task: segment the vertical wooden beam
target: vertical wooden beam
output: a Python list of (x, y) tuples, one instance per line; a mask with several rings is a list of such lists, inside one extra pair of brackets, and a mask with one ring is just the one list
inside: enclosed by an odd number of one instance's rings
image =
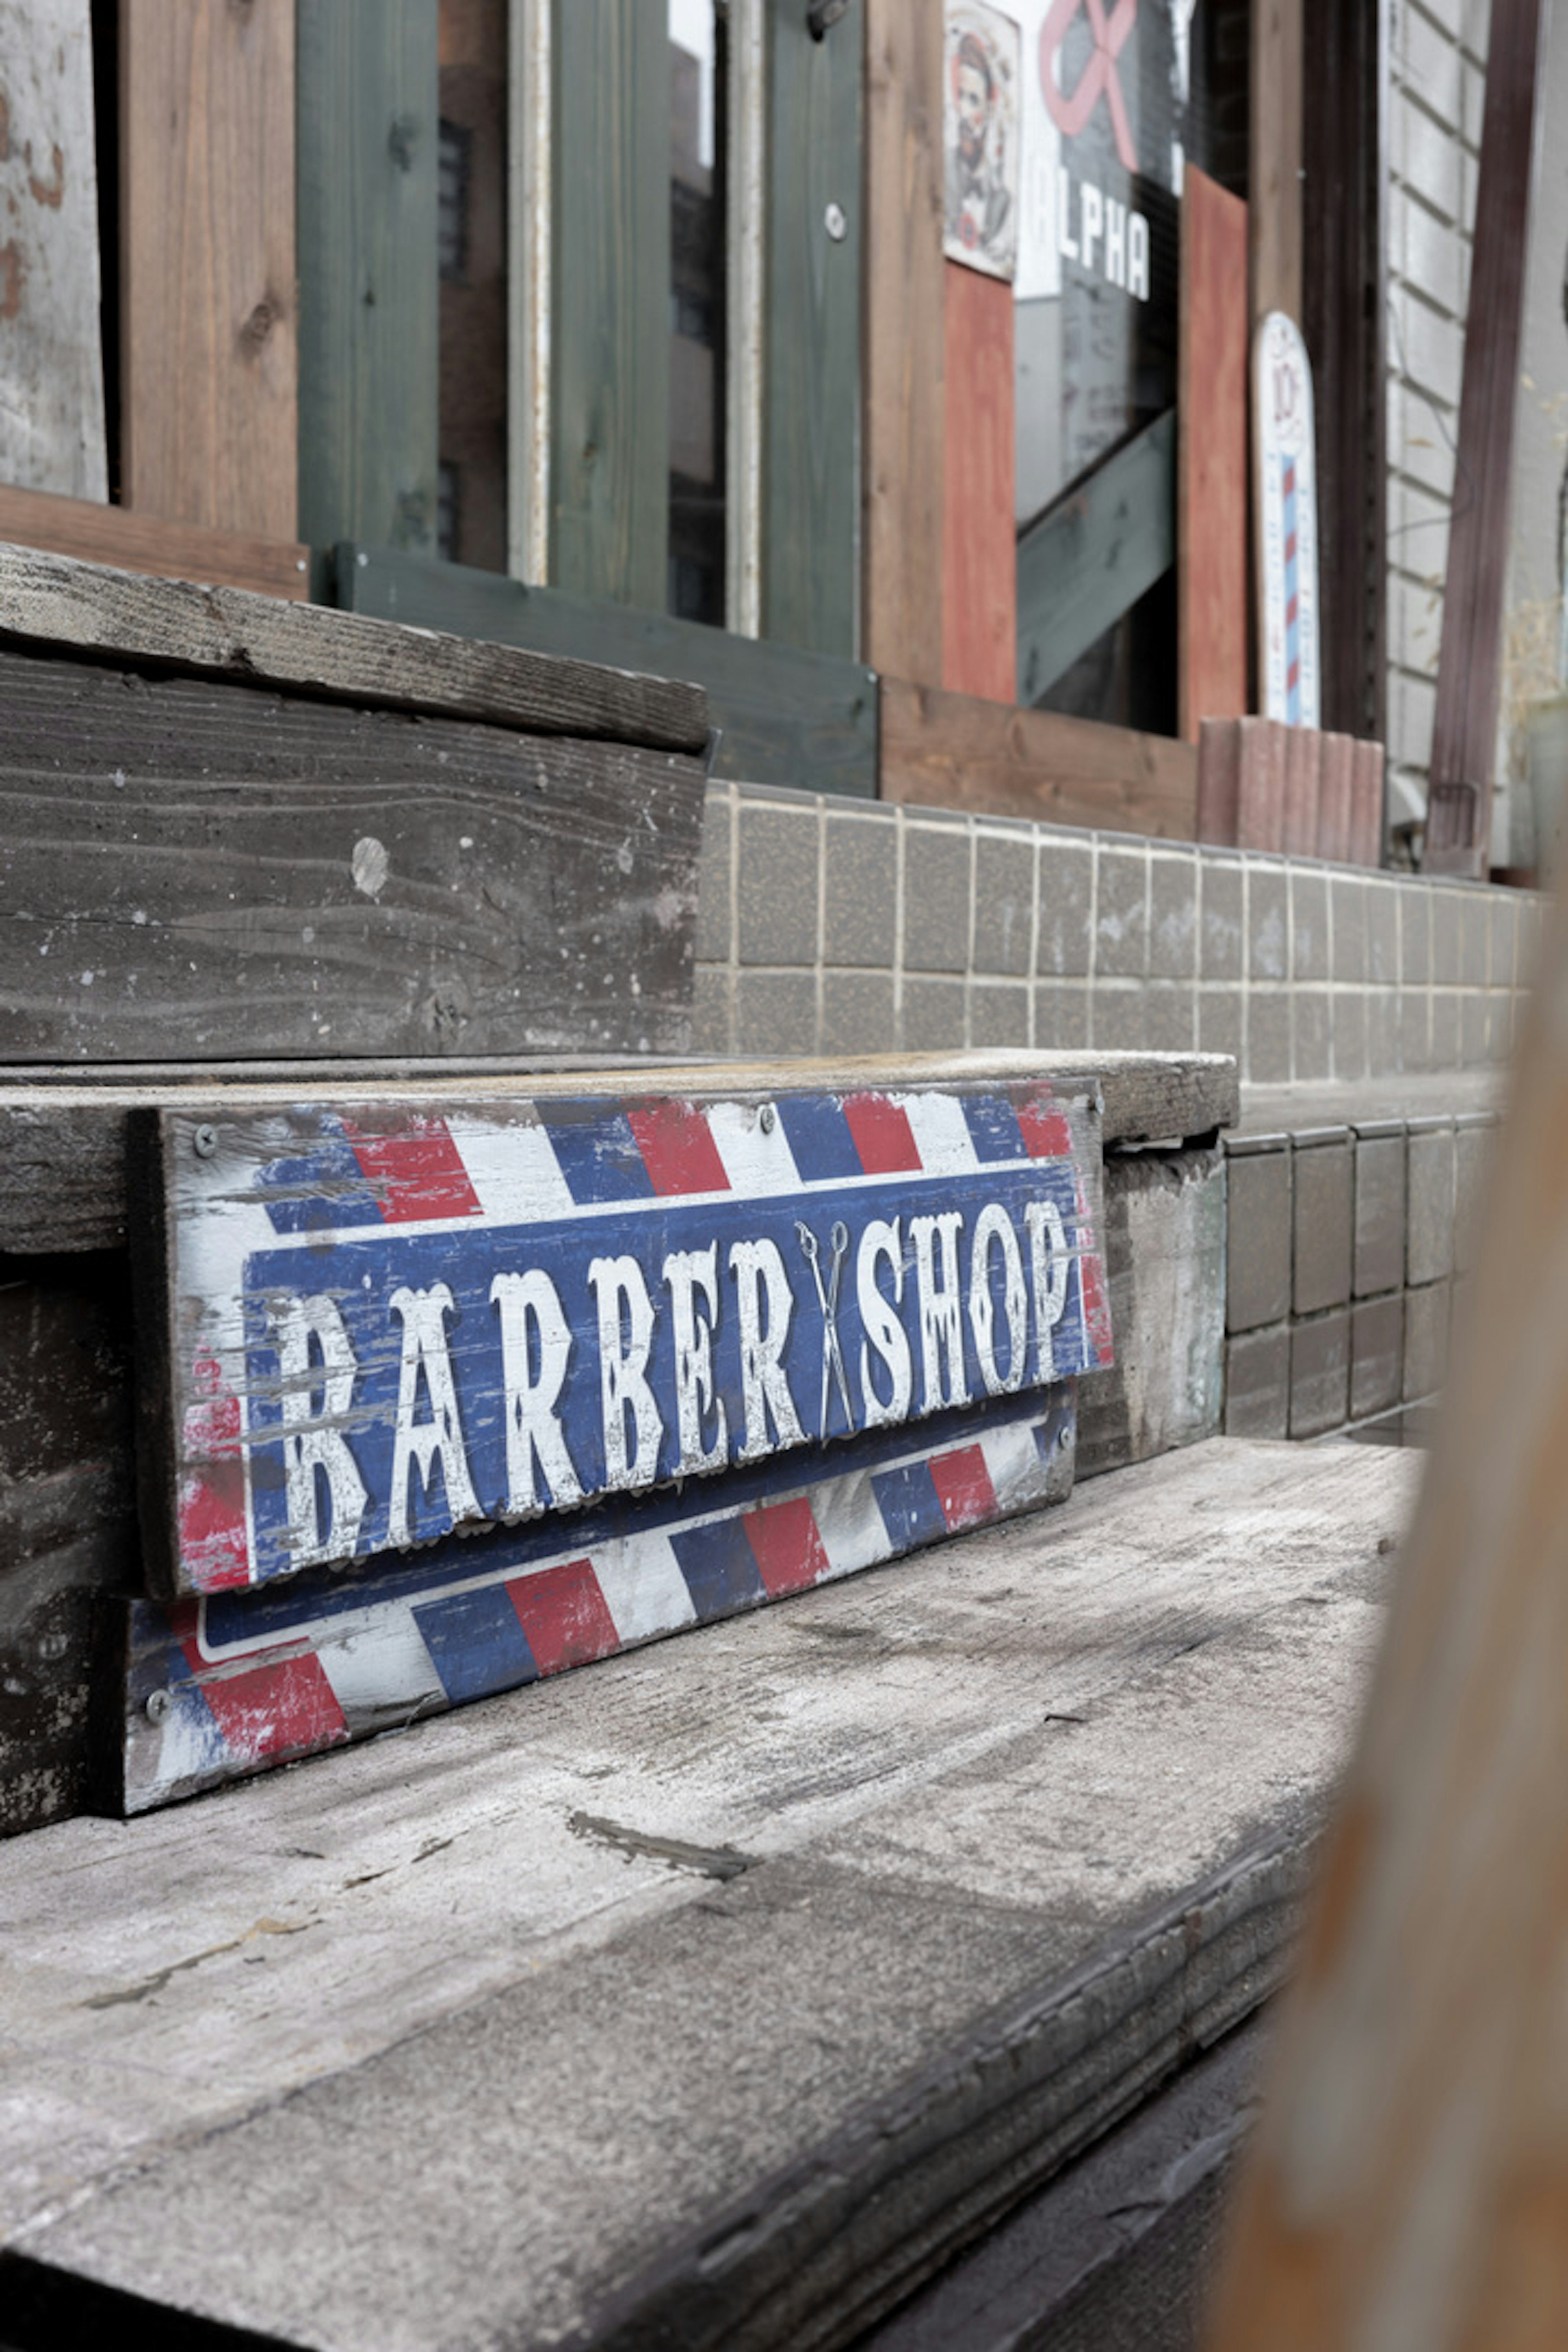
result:
[(1500, 635), (1509, 548), (1510, 470), (1522, 318), (1541, 7), (1539, 0), (1493, 0), (1457, 452), (1456, 484), (1439, 655), (1425, 864), (1437, 869), (1485, 876), (1489, 833), (1500, 683)]
[(153, 516), (279, 539), (294, 539), (297, 509), (297, 376), (294, 134), (295, 21), (293, 0), (186, 0), (173, 9), (155, 0), (121, 0), (121, 481), (123, 505)]
[(867, 0), (866, 58), (864, 521), (863, 651), (873, 668), (922, 684), (940, 684), (943, 664), (942, 583), (944, 379), (942, 122), (942, 0)]
[(664, 611), (668, 603), (671, 242), (669, 41), (667, 10), (641, 0), (555, 0), (552, 26), (552, 140), (555, 162), (552, 270), (551, 582), (563, 588)]
[(1247, 293), (1247, 206), (1191, 164), (1184, 179), (1179, 344), (1177, 547), (1178, 631), (1178, 731), (1188, 742), (1197, 742), (1202, 720), (1241, 717), (1247, 710), (1249, 624), (1247, 589), (1248, 383), (1249, 321)]
[(1303, 0), (1252, 0), (1250, 64), (1250, 166), (1249, 170), (1250, 287), (1253, 321), (1273, 309), (1283, 311), (1300, 324), (1302, 305), (1302, 216), (1301, 213)]
[(549, 537), (551, 231), (552, 205), (552, 0), (510, 0), (508, 60), (510, 142), (508, 158), (508, 568), (514, 576), (539, 585), (547, 581)]
[(0, 481), (22, 489), (103, 501), (107, 496), (105, 409), (100, 327), (99, 225), (92, 56), (87, 0), (0, 0)]
[(297, 182), (300, 303), (299, 536), (319, 547), (350, 540), (431, 552), (436, 545), (438, 355), (437, 197), (437, 13), (433, 0), (297, 0)]
[(726, 221), (725, 576), (726, 628), (753, 639), (762, 630), (763, 463), (765, 278), (764, 198), (766, 147), (766, 0), (731, 0), (728, 22), (728, 86)]
[(763, 517), (761, 623), (763, 635), (809, 650), (854, 656), (858, 646), (859, 592), (858, 567), (860, 393), (863, 0), (854, 0), (820, 40), (811, 37), (805, 8), (775, 2), (768, 10)]
[(1010, 703), (1016, 699), (1017, 675), (1016, 541), (1015, 526), (1014, 326), (1012, 285), (951, 261), (944, 263), (945, 414), (943, 507), (943, 686), (952, 690)]

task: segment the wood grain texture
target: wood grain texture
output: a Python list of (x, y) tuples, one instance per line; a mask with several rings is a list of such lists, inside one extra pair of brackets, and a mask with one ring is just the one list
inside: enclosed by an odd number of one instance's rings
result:
[(701, 689), (677, 681), (588, 666), (582, 661), (400, 626), (312, 605), (281, 605), (269, 596), (161, 582), (0, 544), (0, 636), (41, 649), (58, 646), (140, 665), (168, 666), (234, 679), (319, 692), (357, 704), (436, 712), (545, 733), (623, 740), (654, 749), (695, 752), (707, 741), (707, 711)]
[(1385, 748), (1380, 743), (1363, 741), (1352, 746), (1351, 799), (1348, 856), (1351, 862), (1375, 868), (1384, 862)]
[(1240, 745), (1237, 842), (1243, 848), (1278, 853), (1284, 847), (1286, 738), (1289, 731), (1280, 721), (1250, 717), (1237, 721)]
[(1247, 499), (1249, 471), (1247, 370), (1250, 338), (1247, 293), (1247, 216), (1246, 204), (1190, 164), (1183, 181), (1177, 419), (1178, 731), (1195, 743), (1203, 720), (1243, 716), (1247, 709)]
[(310, 593), (307, 548), (295, 541), (272, 541), (171, 521), (120, 508), (0, 485), (0, 550), (12, 546), (49, 551), (164, 579), (206, 583), (249, 591), (262, 596), (304, 602)]
[(880, 793), (886, 799), (1191, 840), (1195, 837), (1198, 758), (1194, 747), (1173, 740), (885, 678), (880, 681)]
[(1303, 0), (1253, 0), (1249, 51), (1249, 227), (1251, 320), (1255, 322), (1274, 309), (1300, 322), (1302, 304), (1302, 216), (1300, 183), (1303, 146)]
[(1319, 793), (1318, 838), (1315, 855), (1334, 862), (1350, 862), (1352, 851), (1352, 777), (1356, 748), (1350, 736), (1330, 731), (1322, 736)]
[(0, 482), (101, 502), (108, 495), (100, 304), (100, 277), (92, 61), (89, 0), (0, 0)]
[(0, 1055), (16, 1062), (534, 1049), (568, 1046), (670, 1051), (688, 1042), (702, 770), (696, 760), (386, 712), (357, 711), (223, 683), (163, 678), (5, 654), (0, 659), (7, 720), (0, 766)]
[[(667, 604), (669, 450), (669, 35), (666, 13), (639, 0), (554, 0), (552, 65), (555, 187), (552, 217), (551, 341), (550, 580), (566, 590), (662, 612)], [(384, 544), (387, 534), (363, 530), (353, 534)]]
[(942, 0), (866, 0), (865, 287), (862, 525), (863, 531), (863, 657), (877, 669), (921, 684), (939, 686), (942, 679), (944, 390), (942, 121)]
[[(763, 635), (805, 649), (850, 657), (857, 654), (859, 631), (858, 543), (860, 373), (863, 0), (854, 0), (819, 41), (811, 37), (804, 9), (773, 6), (767, 12), (766, 246), (763, 410), (762, 631)], [(825, 215), (834, 202), (845, 217), (842, 236), (830, 235)]]
[(1541, 10), (1540, 0), (1493, 0), (1457, 450), (1458, 478), (1471, 488), (1454, 507), (1446, 578), (1431, 758), (1426, 849), (1452, 855), (1449, 868), (1486, 877), (1500, 677), (1502, 614), (1509, 563), (1510, 471), (1522, 324)]
[(396, 547), (433, 549), (436, 542), (437, 436), (437, 10), (425, 0), (297, 0), (297, 206), (299, 268), (299, 534), (316, 547), (359, 536)]
[(292, 540), (298, 519), (295, 201), (295, 15), (293, 0), (187, 0), (173, 10), (157, 0), (120, 0), (121, 339), (121, 497), (126, 509), (266, 539)]
[(949, 261), (944, 262), (944, 417), (942, 612), (943, 652), (942, 684), (948, 690), (1008, 703), (1015, 699), (1017, 676), (1017, 587), (1015, 527), (1014, 325), (1011, 285)]
[(565, 657), (654, 674), (666, 693), (694, 702), (700, 689), (708, 719), (718, 734), (712, 771), (717, 776), (870, 797), (877, 790), (878, 699), (875, 676), (859, 665), (553, 588), (530, 588), (500, 575), (364, 548), (339, 550), (337, 593), (353, 610)]
[(1239, 721), (1233, 719), (1205, 719), (1199, 731), (1195, 837), (1200, 843), (1233, 846), (1238, 839), (1241, 781), (1241, 737)]
[(1318, 729), (1292, 727), (1288, 730), (1285, 742), (1284, 796), (1282, 824), (1282, 847), (1288, 856), (1320, 856), (1320, 813), (1323, 737)]
[(1019, 536), (1016, 542), (1017, 646), (1016, 691), (1019, 701), (1033, 704), (1170, 569), (1176, 557), (1176, 422), (1168, 411), (1106, 457)]
[(1218, 2300), (1215, 2352), (1304, 2352), (1373, 2343), (1437, 2352), (1552, 2352), (1568, 2336), (1568, 2053), (1560, 1959), (1568, 1930), (1568, 1581), (1561, 1571), (1568, 1412), (1568, 1052), (1559, 1009), (1568, 980), (1568, 914), (1558, 905), (1540, 987), (1531, 998), (1480, 1223), (1479, 1249), (1384, 1648), (1319, 1877)]

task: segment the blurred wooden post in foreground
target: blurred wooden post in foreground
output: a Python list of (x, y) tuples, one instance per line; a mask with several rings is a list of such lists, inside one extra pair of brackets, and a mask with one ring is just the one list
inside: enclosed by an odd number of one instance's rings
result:
[(1211, 2332), (1215, 2352), (1557, 2352), (1568, 2343), (1568, 915), (1560, 909), (1530, 1012), (1479, 1236), (1474, 1286), (1357, 1753), (1325, 1854), (1258, 2138), (1241, 2187)]

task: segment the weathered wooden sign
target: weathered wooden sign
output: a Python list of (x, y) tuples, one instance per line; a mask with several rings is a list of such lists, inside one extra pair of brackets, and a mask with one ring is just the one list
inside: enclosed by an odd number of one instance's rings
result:
[(1111, 1360), (1099, 1222), (1099, 1108), (1028, 1083), (679, 1098), (567, 1095), (152, 1114), (140, 1145), (150, 1219), (142, 1253), (142, 1322), (162, 1336), (146, 1383), (157, 1433), (143, 1453), (143, 1523), (149, 1559), (175, 1601), (129, 1603), (122, 1801), (131, 1810), (844, 1574), (1071, 1488), (1074, 1374)]
[(1321, 671), (1314, 411), (1310, 364), (1301, 334), (1286, 313), (1268, 312), (1256, 329), (1253, 350), (1253, 400), (1262, 715), (1295, 726), (1317, 728), (1321, 721)]

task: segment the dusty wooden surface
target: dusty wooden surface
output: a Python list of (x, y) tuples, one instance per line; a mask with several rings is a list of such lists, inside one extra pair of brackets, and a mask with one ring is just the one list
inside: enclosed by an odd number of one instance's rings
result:
[(1106, 1159), (1102, 1181), (1102, 1244), (1108, 1271), (1115, 1360), (1112, 1367), (1080, 1379), (1078, 1475), (1086, 1478), (1215, 1434), (1221, 1422), (1226, 1281), (1226, 1181), (1220, 1146), (1197, 1150), (1113, 1152)]
[(1248, 603), (1247, 598), (1247, 357), (1250, 324), (1247, 291), (1247, 216), (1246, 204), (1190, 164), (1183, 178), (1179, 348), (1177, 539), (1179, 733), (1193, 744), (1205, 719), (1241, 716), (1247, 708)]
[[(660, 750), (699, 753), (707, 743), (707, 706), (700, 688), (310, 605), (287, 609), (270, 595), (148, 580), (60, 556), (0, 545), (0, 636), (39, 649), (66, 647), (138, 666), (163, 667), (331, 696), (359, 706), (422, 710), (539, 732), (620, 740)], [(0, 531), (5, 527), (6, 494), (0, 490)]]
[(6, 723), (0, 752), (0, 1056), (16, 1061), (116, 1061), (166, 1056), (603, 1048), (677, 1051), (687, 1043), (703, 772), (693, 758), (341, 707), (205, 679), (159, 677), (0, 653)]
[(1016, 706), (1011, 699), (994, 701), (884, 677), (880, 682), (880, 795), (883, 799), (1191, 840), (1196, 832), (1197, 757), (1194, 747), (1175, 740)]
[(842, 2345), (999, 2209), (1138, 2101), (1181, 2057), (1247, 2015), (1279, 1977), (1300, 1882), (1380, 1622), (1385, 1560), (1404, 1521), (1411, 1465), (1382, 1449), (1295, 1449), (1217, 1441), (1084, 1489), (1064, 1510), (942, 1547), (913, 1562), (140, 1824), (65, 1823), (0, 1853), (8, 2019), (0, 2113), (0, 2294), (35, 2328), (70, 2313), (72, 2278), (95, 2279), (304, 2345), (406, 2347), (549, 2340), (646, 2344), (659, 2325), (693, 2347)]
[(100, 236), (89, 0), (3, 0), (0, 9), (0, 215), (6, 224), (0, 249), (0, 479), (29, 490), (102, 502), (108, 496), (100, 308)]
[[(338, 1102), (416, 1098), (437, 1081), (510, 1093), (548, 1057), (435, 1055), (401, 1056), (395, 1068), (346, 1057), (327, 1076), (319, 1065), (235, 1065), (214, 1057), (141, 1069), (88, 1072), (60, 1066), (0, 1066), (0, 1250), (26, 1254), (114, 1248), (126, 1240), (126, 1123), (133, 1109), (176, 1100), (196, 1086), (220, 1105), (279, 1105), (319, 1098), (327, 1087)], [(1044, 1075), (1099, 1081), (1104, 1100), (1105, 1140), (1184, 1139), (1235, 1123), (1240, 1101), (1236, 1063), (1230, 1056), (1011, 1050), (892, 1057), (901, 1079), (913, 1083)], [(658, 1083), (701, 1096), (738, 1084), (776, 1082), (779, 1066), (713, 1063), (661, 1066)], [(527, 1077), (529, 1092), (584, 1091), (583, 1067), (593, 1068), (595, 1085), (616, 1083), (611, 1056), (572, 1056), (564, 1073)], [(879, 1056), (871, 1061), (795, 1062), (788, 1066), (794, 1083), (853, 1084), (890, 1063)], [(647, 1085), (647, 1072), (636, 1078), (622, 1067), (627, 1084)]]
[(298, 525), (294, 161), (295, 49), (293, 0), (190, 0), (173, 10), (153, 0), (121, 0), (120, 18), (121, 163), (121, 477), (124, 507), (173, 520), (287, 541)]

